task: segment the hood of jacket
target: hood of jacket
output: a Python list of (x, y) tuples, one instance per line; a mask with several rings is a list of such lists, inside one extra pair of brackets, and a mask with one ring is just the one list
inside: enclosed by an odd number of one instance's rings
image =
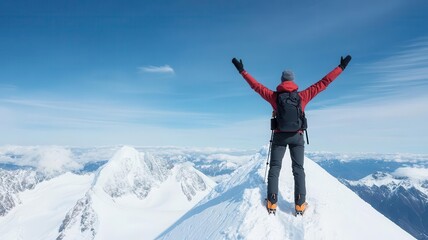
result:
[(297, 83), (296, 85), (294, 81), (285, 81), (281, 83), (276, 87), (277, 92), (290, 92), (297, 91), (298, 89)]

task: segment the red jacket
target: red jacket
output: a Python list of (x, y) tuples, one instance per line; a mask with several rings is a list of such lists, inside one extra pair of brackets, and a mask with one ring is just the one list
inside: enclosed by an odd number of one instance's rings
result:
[[(312, 100), (317, 94), (326, 89), (329, 84), (334, 81), (337, 76), (343, 71), (340, 67), (336, 67), (319, 81), (306, 89), (298, 93), (301, 99), (301, 105), (303, 112), (308, 102)], [(241, 74), (253, 89), (263, 97), (267, 101), (271, 104), (274, 110), (277, 111), (277, 105), (276, 101), (277, 97), (277, 93), (269, 89), (260, 83), (247, 72), (244, 70)], [(298, 86), (292, 81), (285, 81), (277, 86), (276, 91), (279, 92), (290, 92), (298, 90)]]

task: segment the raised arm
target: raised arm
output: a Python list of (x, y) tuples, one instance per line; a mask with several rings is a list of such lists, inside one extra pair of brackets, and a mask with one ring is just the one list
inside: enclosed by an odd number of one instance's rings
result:
[(351, 59), (351, 58), (350, 54), (344, 58), (342, 56), (341, 59), (340, 64), (320, 80), (306, 89), (300, 92), (299, 94), (302, 100), (302, 103), (305, 105), (310, 101), (319, 93), (326, 89), (328, 85), (336, 79), (338, 75), (340, 75), (346, 67)]
[(239, 61), (235, 58), (233, 58), (232, 61), (238, 71), (243, 77), (247, 82), (253, 90), (254, 90), (264, 99), (270, 103), (274, 106), (275, 104), (275, 93), (271, 90), (266, 87), (262, 84), (260, 83), (254, 78), (244, 69), (242, 60), (239, 60)]

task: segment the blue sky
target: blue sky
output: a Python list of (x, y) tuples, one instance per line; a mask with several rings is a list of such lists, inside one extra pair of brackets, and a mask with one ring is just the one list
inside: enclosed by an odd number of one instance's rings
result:
[(294, 70), (301, 91), (317, 81), (339, 64), (340, 56), (351, 54), (353, 59), (343, 74), (307, 106), (310, 142), (307, 149), (313, 151), (362, 152), (398, 152), (427, 153), (428, 131), (427, 121), (428, 87), (428, 1), (387, 1), (274, 1), (267, 3), (260, 1), (169, 1), (36, 1), (0, 1), (0, 133), (0, 144), (39, 145), (47, 144), (89, 146), (124, 144), (143, 145), (205, 146), (239, 148), (257, 148), (268, 143), (271, 106), (253, 92), (231, 63), (233, 57), (242, 58), (246, 70), (267, 87), (274, 89), (279, 82), (281, 73), (285, 68)]

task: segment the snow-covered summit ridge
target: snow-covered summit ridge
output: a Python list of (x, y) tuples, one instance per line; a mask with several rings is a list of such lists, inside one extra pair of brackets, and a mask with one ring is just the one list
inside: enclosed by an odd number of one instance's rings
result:
[(102, 188), (102, 190), (112, 197), (119, 197), (131, 193), (141, 199), (146, 197), (153, 186), (157, 186), (167, 178), (168, 174), (168, 168), (152, 155), (147, 153), (139, 152), (134, 148), (128, 146), (124, 146), (116, 152), (112, 158), (100, 169), (94, 183), (94, 189)]
[(264, 199), (266, 195), (266, 186), (263, 180), (264, 176), (266, 156), (263, 151), (259, 151), (248, 163), (236, 170), (229, 180), (218, 185), (215, 190), (158, 237), (158, 239), (297, 239), (414, 239), (410, 235), (379, 213), (350, 190), (308, 158), (304, 159), (307, 179), (307, 200), (310, 206), (304, 217), (294, 217), (293, 189), (294, 185), (291, 170), (291, 161), (287, 152), (283, 163), (283, 167), (280, 178), (280, 187), (277, 216), (268, 215), (264, 205)]

